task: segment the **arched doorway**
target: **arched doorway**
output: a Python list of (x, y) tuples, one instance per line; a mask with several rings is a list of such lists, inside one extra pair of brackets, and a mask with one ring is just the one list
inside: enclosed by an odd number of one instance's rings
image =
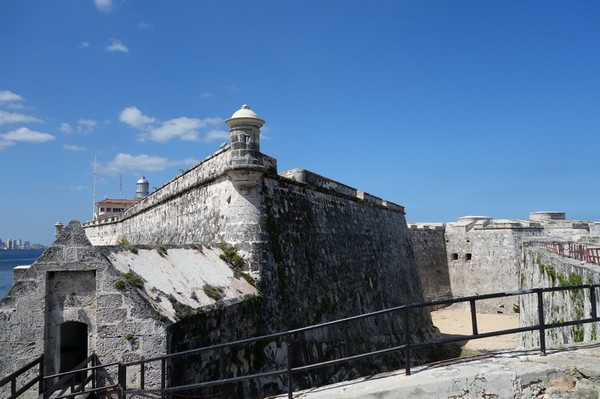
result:
[(59, 346), (60, 350), (59, 359), (59, 369), (61, 373), (72, 370), (80, 363), (88, 357), (88, 326), (84, 323), (73, 321), (68, 321), (60, 325)]

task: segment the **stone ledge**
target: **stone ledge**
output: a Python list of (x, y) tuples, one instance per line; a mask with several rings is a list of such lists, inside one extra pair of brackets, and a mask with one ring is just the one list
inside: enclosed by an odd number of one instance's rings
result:
[[(405, 398), (418, 399), (441, 398), (483, 398), (534, 397), (545, 394), (553, 398), (581, 398), (598, 397), (600, 390), (600, 371), (597, 366), (600, 353), (600, 342), (596, 341), (592, 344), (573, 346), (565, 350), (549, 352), (547, 356), (541, 356), (534, 352), (505, 352), (487, 356), (459, 359), (447, 362), (412, 368), (412, 375), (406, 376), (402, 370), (330, 385), (294, 393), (294, 398), (320, 399), (325, 398)], [(282, 395), (277, 398), (287, 397)]]

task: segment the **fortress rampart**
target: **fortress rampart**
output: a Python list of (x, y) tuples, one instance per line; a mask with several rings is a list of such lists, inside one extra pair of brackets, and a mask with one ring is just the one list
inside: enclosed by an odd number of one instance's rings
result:
[[(494, 219), (486, 216), (467, 216), (459, 218), (456, 222), (441, 224), (409, 223), (409, 232), (427, 300), (452, 296), (457, 297), (504, 291), (514, 291), (520, 288), (520, 269), (523, 256), (522, 247), (524, 243), (540, 240), (579, 241), (596, 241), (596, 222), (565, 220), (563, 212), (533, 212), (533, 219), (525, 220)], [(482, 302), (479, 310), (485, 312), (513, 312), (511, 299), (498, 299)]]
[[(558, 255), (532, 243), (527, 243), (523, 249), (523, 261), (519, 273), (520, 289), (564, 286), (586, 284), (598, 284), (600, 280), (600, 267), (577, 260)], [(569, 320), (576, 320), (590, 317), (591, 311), (590, 294), (589, 290), (577, 290), (553, 292), (544, 296), (544, 316), (547, 323)], [(556, 347), (579, 342), (586, 342), (598, 340), (600, 333), (600, 323), (588, 323), (580, 325), (551, 329), (546, 331), (545, 338), (548, 347)], [(520, 314), (520, 325), (525, 326), (538, 323), (537, 300), (535, 295), (522, 296), (519, 304)], [(528, 332), (520, 335), (520, 343), (525, 348), (539, 347), (539, 332)], [(596, 306), (600, 309), (600, 298), (596, 297)]]
[[(120, 215), (106, 222), (85, 223), (83, 227), (88, 238), (96, 246), (115, 245), (123, 240), (132, 246), (170, 245), (217, 246), (221, 243), (232, 245), (243, 260), (242, 272), (254, 277), (260, 296), (216, 310), (205, 309), (170, 326), (167, 352), (284, 330), (424, 300), (422, 289), (410, 240), (403, 207), (308, 171), (296, 169), (278, 175), (275, 160), (259, 152), (259, 134), (263, 121), (247, 108), (243, 108), (226, 121), (230, 126), (231, 144), (169, 182)], [(377, 325), (354, 331), (330, 331), (305, 336), (297, 355), (297, 361), (314, 360), (325, 354), (349, 353), (385, 342), (400, 344), (404, 338), (403, 328), (397, 319), (383, 318)], [(410, 335), (418, 341), (436, 334), (428, 312), (414, 313)], [(189, 381), (205, 370), (182, 364), (173, 374), (181, 382)], [(402, 364), (402, 355), (372, 364), (361, 371), (388, 369)], [(244, 359), (239, 367), (260, 367), (251, 359)], [(276, 361), (287, 354), (283, 348), (270, 359)], [(191, 305), (195, 301), (178, 294), (178, 300)], [(283, 381), (268, 382), (281, 388)], [(153, 271), (139, 269), (140, 276)], [(325, 375), (310, 378), (331, 378)]]

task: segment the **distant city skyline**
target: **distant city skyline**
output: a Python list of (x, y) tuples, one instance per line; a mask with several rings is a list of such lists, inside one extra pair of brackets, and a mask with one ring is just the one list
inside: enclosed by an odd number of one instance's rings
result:
[(45, 246), (39, 243), (32, 243), (31, 241), (22, 239), (15, 239), (9, 238), (5, 240), (0, 239), (0, 250), (15, 249), (26, 249), (37, 248)]
[(0, 237), (25, 237), (48, 246), (54, 239), (55, 221), (93, 220), (93, 198), (134, 198), (136, 182), (143, 175), (157, 188), (213, 153), (230, 138), (224, 121), (243, 104), (248, 104), (266, 123), (262, 130), (261, 152), (277, 159), (279, 172), (301, 167), (405, 207), (408, 222), (449, 222), (466, 215), (524, 219), (534, 211), (563, 211), (573, 220), (600, 220), (600, 187), (595, 183), (600, 168), (595, 150), (600, 146), (600, 24), (600, 1), (520, 1), (484, 2), (475, 0), (422, 2), (409, 0), (277, 1), (246, 2), (242, 0), (169, 2), (165, 1), (88, 0), (63, 2), (35, 0), (0, 2), (0, 100), (0, 168), (3, 172), (0, 205)]

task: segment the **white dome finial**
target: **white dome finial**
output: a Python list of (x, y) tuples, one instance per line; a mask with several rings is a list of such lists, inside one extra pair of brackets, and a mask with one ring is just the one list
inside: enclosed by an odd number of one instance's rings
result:
[(241, 108), (234, 113), (230, 118), (224, 122), (231, 128), (234, 126), (245, 124), (256, 126), (260, 128), (264, 125), (265, 121), (259, 118), (257, 114), (253, 111), (250, 108), (247, 104), (243, 104)]

